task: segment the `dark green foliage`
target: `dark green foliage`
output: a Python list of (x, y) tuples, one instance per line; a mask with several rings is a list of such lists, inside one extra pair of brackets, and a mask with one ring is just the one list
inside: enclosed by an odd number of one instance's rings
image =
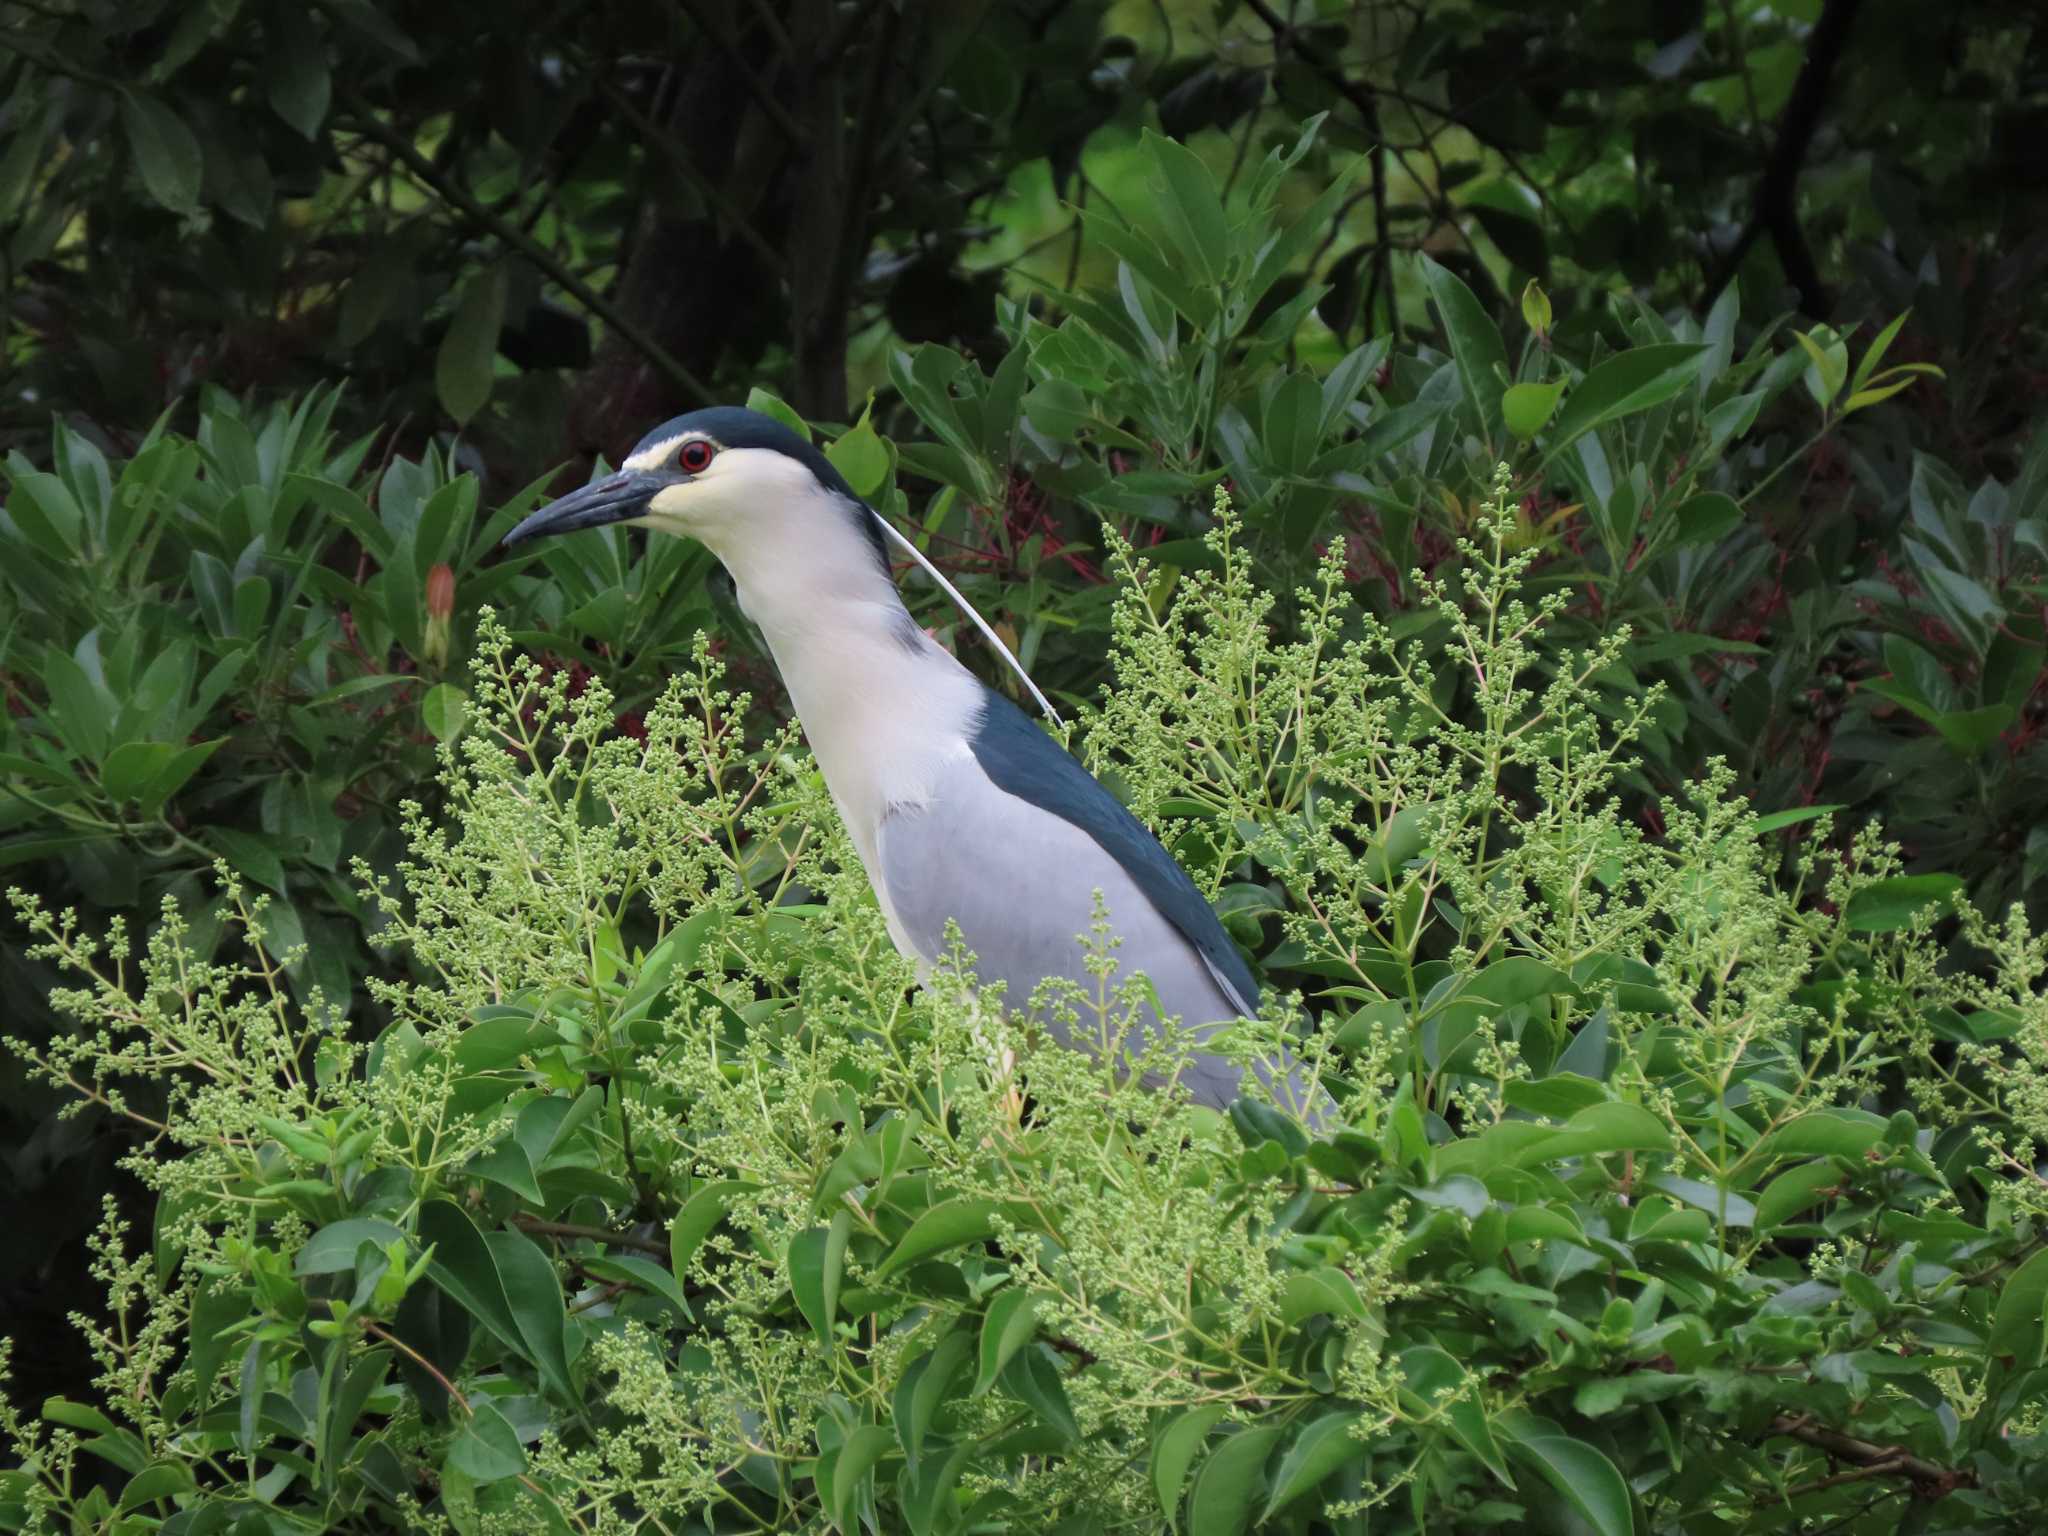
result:
[[(65, 1439), (22, 1454), (76, 1470), (65, 1519), (104, 1532), (615, 1528), (1162, 1531), (2037, 1530), (2043, 1487), (2039, 949), (1988, 919), (2048, 905), (2048, 434), (2039, 429), (2042, 27), (2025, 5), (1515, 6), (700, 3), (555, 11), (59, 3), (0, 14), (0, 231), (9, 459), (0, 541), (0, 861), (45, 904), (189, 955), (138, 1016), (118, 984), (59, 1022), (53, 961), (5, 946), (0, 982), (37, 1082), (7, 1077), (13, 1366)], [(771, 731), (775, 686), (702, 550), (615, 529), (493, 555), (559, 456), (618, 453), (652, 420), (763, 384), (834, 423), (833, 462), (954, 573), (1049, 689), (1090, 705), (1092, 762), (1160, 828), (1273, 984), (1304, 989), (1352, 1129), (1319, 1143), (1271, 1105), (1190, 1123), (1028, 1054), (1029, 1120), (946, 1007), (912, 1007), (819, 796)], [(1312, 710), (1230, 715), (1256, 682), (1375, 634), (1393, 643), (1301, 695), (1386, 703), (1386, 728), (1451, 755), (1470, 782), (1427, 796)], [(1494, 539), (1531, 614), (1520, 694), (1475, 674), (1439, 588)], [(547, 671), (494, 700), (469, 672), (483, 604)], [(542, 718), (653, 786), (512, 785), (563, 749)], [(1579, 944), (1554, 925), (1560, 890), (1656, 919)], [(409, 842), (448, 924), (370, 898)], [(494, 730), (514, 754), (487, 793), (434, 771)], [(104, 1292), (98, 1382), (46, 1342)], [(1551, 758), (1514, 744), (1553, 686), (1583, 709)], [(1000, 687), (970, 630), (913, 576), (913, 607)], [(1594, 737), (1625, 743), (1597, 797), (1559, 790)], [(82, 1275), (97, 1193), (114, 1187), (130, 1222)], [(450, 879), (409, 800), (476, 854)], [(1742, 797), (1764, 815), (1702, 842), (1697, 816)], [(4, 1477), (0, 1528), (28, 1527), (27, 1481)], [(762, 707), (721, 696), (700, 631)], [(532, 867), (552, 888), (481, 909)], [(1702, 873), (1657, 895), (1652, 856)], [(1199, 663), (1184, 678), (1141, 612)]]

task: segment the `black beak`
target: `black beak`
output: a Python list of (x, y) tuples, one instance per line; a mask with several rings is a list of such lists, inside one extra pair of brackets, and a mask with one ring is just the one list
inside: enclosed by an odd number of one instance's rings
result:
[(654, 494), (682, 477), (624, 470), (563, 496), (521, 520), (501, 541), (506, 547), (537, 536), (565, 533), (630, 520), (643, 514)]

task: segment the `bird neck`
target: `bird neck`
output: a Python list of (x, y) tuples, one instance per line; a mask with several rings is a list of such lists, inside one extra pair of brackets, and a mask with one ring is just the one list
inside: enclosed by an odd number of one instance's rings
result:
[(720, 555), (733, 577), (741, 607), (761, 629), (826, 782), (864, 860), (873, 870), (876, 832), (890, 808), (922, 802), (939, 767), (969, 748), (968, 737), (982, 706), (982, 685), (918, 627), (885, 570), (856, 526), (770, 551), (755, 549)]

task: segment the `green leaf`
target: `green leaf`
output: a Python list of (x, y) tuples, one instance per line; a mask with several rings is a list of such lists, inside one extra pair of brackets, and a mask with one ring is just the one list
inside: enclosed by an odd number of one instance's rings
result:
[(1257, 1426), (1238, 1430), (1225, 1438), (1197, 1472), (1189, 1497), (1188, 1536), (1240, 1536), (1249, 1527), (1252, 1512), (1264, 1487), (1264, 1466), (1283, 1430), (1276, 1426)]
[(1546, 461), (1580, 437), (1613, 420), (1648, 409), (1676, 395), (1689, 384), (1704, 360), (1707, 348), (1695, 343), (1659, 343), (1632, 349), (1605, 360), (1588, 371), (1568, 396), (1546, 440)]
[(1756, 1201), (1755, 1229), (1766, 1234), (1821, 1199), (1820, 1191), (1842, 1184), (1845, 1176), (1830, 1162), (1817, 1162), (1797, 1166), (1779, 1175), (1766, 1186)]
[(1551, 301), (1536, 279), (1532, 277), (1525, 286), (1520, 303), (1522, 316), (1529, 329), (1540, 336), (1549, 333), (1553, 322), (1553, 311)]
[(1824, 408), (1839, 394), (1847, 378), (1847, 345), (1827, 327), (1817, 327), (1814, 334), (1792, 331), (1793, 339), (1812, 361), (1804, 377), (1809, 393)]
[(325, 48), (310, 9), (290, 5), (270, 14), (281, 34), (273, 39), (266, 72), (267, 101), (280, 117), (308, 140), (316, 138), (329, 110), (332, 86)]
[(1843, 804), (1834, 803), (1794, 808), (1767, 814), (1757, 818), (1751, 829), (1755, 835), (1764, 835), (1833, 814), (1846, 808)]
[(1014, 1355), (1033, 1338), (1036, 1326), (1034, 1311), (1036, 1298), (1031, 1291), (1015, 1286), (998, 1292), (989, 1303), (980, 1336), (978, 1373), (970, 1395), (978, 1397), (987, 1391)]
[(1627, 1486), (1612, 1462), (1597, 1448), (1567, 1436), (1538, 1434), (1523, 1439), (1510, 1431), (1507, 1439), (1523, 1460), (1536, 1469), (1580, 1516), (1590, 1523), (1599, 1536), (1632, 1536), (1634, 1528), (1631, 1501)]
[(464, 286), (456, 311), (439, 347), (435, 367), (436, 394), (444, 410), (460, 425), (466, 425), (487, 402), (491, 394), (495, 360), (507, 300), (508, 274), (503, 264), (496, 264), (473, 275)]
[(423, 1204), (418, 1221), (418, 1239), (433, 1250), (428, 1273), (434, 1283), (505, 1345), (523, 1357), (528, 1353), (495, 1259), (483, 1235), (460, 1207), (444, 1199)]
[(1669, 541), (1674, 548), (1717, 543), (1742, 525), (1744, 517), (1741, 507), (1733, 498), (1719, 492), (1705, 492), (1687, 499), (1671, 514), (1674, 530)]
[(108, 795), (119, 803), (138, 798), (181, 751), (177, 745), (159, 742), (129, 741), (117, 746), (108, 754), (101, 767), (101, 782)]
[(1154, 1440), (1151, 1459), (1152, 1482), (1162, 1510), (1170, 1520), (1176, 1519), (1187, 1474), (1209, 1433), (1226, 1414), (1227, 1408), (1220, 1404), (1210, 1404), (1184, 1410), (1162, 1428)]
[(1510, 1160), (1515, 1166), (1529, 1167), (1566, 1158), (1621, 1151), (1666, 1151), (1671, 1145), (1669, 1129), (1661, 1119), (1639, 1105), (1616, 1101), (1593, 1104), (1575, 1114), (1563, 1128), (1516, 1151)]
[(812, 441), (812, 433), (808, 422), (795, 409), (773, 393), (757, 385), (750, 389), (746, 408), (772, 417), (787, 426), (806, 442)]
[(835, 1214), (830, 1227), (812, 1228), (795, 1236), (789, 1244), (786, 1262), (792, 1288), (798, 1307), (825, 1349), (831, 1349), (846, 1247), (850, 1233), (851, 1214), (843, 1208)]
[(500, 1185), (537, 1207), (543, 1203), (544, 1196), (538, 1185), (534, 1167), (527, 1151), (517, 1140), (509, 1138), (504, 1142), (473, 1159), (468, 1166), (469, 1173)]
[(166, 804), (230, 738), (223, 736), (210, 741), (194, 744), (176, 752), (165, 761), (151, 780), (137, 795), (138, 810), (146, 817), (158, 816)]
[(1563, 972), (1531, 956), (1510, 956), (1487, 965), (1473, 974), (1457, 997), (1481, 1000), (1501, 1009), (1555, 995), (1576, 996), (1577, 988)]
[(450, 743), (460, 735), (468, 716), (468, 700), (466, 694), (455, 685), (443, 682), (429, 689), (422, 701), (422, 717), (429, 731), (443, 744)]
[(1068, 1443), (1078, 1439), (1081, 1431), (1061, 1378), (1060, 1368), (1049, 1346), (1034, 1342), (1019, 1351), (1004, 1368), (999, 1379), (1003, 1389), (1034, 1410), (1042, 1424), (1057, 1431)]
[(502, 1230), (485, 1234), (485, 1241), (501, 1278), (511, 1315), (528, 1356), (538, 1366), (542, 1382), (560, 1402), (577, 1402), (567, 1356), (567, 1316), (561, 1285), (551, 1262), (532, 1239), (517, 1231)]
[(486, 1398), (473, 1398), (469, 1416), (449, 1448), (447, 1460), (477, 1482), (486, 1483), (519, 1475), (526, 1469), (526, 1459), (516, 1431), (500, 1411)]
[(1365, 1417), (1360, 1411), (1338, 1408), (1322, 1415), (1303, 1426), (1286, 1452), (1274, 1476), (1271, 1493), (1260, 1516), (1261, 1523), (1270, 1520), (1276, 1512), (1312, 1491), (1346, 1462), (1365, 1454), (1366, 1446), (1349, 1431)]
[(1229, 232), (1222, 202), (1213, 176), (1201, 158), (1182, 144), (1146, 129), (1141, 140), (1154, 168), (1155, 208), (1166, 224), (1171, 248), (1194, 266), (1203, 284), (1214, 286), (1223, 280), (1229, 253)]
[(740, 1180), (720, 1180), (705, 1185), (693, 1193), (670, 1225), (671, 1269), (679, 1279), (687, 1274), (697, 1250), (712, 1230), (723, 1218), (730, 1204), (741, 1195), (756, 1191), (761, 1187), (757, 1183)]
[(354, 1268), (358, 1251), (365, 1242), (381, 1249), (391, 1242), (405, 1240), (405, 1231), (389, 1222), (374, 1218), (350, 1218), (328, 1224), (313, 1234), (300, 1249), (294, 1260), (294, 1274), (313, 1275), (343, 1272)]
[(160, 206), (185, 216), (198, 212), (204, 157), (197, 139), (175, 111), (158, 98), (124, 89), (122, 95), (122, 119), (136, 165), (147, 191)]
[(1998, 1287), (1996, 1305), (1987, 1337), (1986, 1352), (1993, 1358), (2012, 1357), (2021, 1370), (2041, 1364), (2043, 1353), (2044, 1306), (2048, 1306), (2048, 1250), (2033, 1254)]
[(41, 680), (49, 698), (51, 712), (64, 743), (73, 756), (98, 761), (107, 754), (116, 706), (103, 687), (94, 681), (74, 657), (53, 645), (44, 649)]
[(1536, 436), (1550, 420), (1564, 389), (1562, 380), (1548, 383), (1517, 383), (1507, 388), (1502, 397), (1501, 407), (1504, 424), (1509, 432), (1518, 439), (1527, 440)]
[(287, 894), (285, 869), (281, 859), (268, 841), (258, 835), (223, 826), (214, 826), (206, 830), (205, 837), (238, 873), (280, 896)]
[(864, 1481), (883, 1457), (896, 1447), (895, 1439), (888, 1431), (874, 1425), (861, 1425), (852, 1430), (829, 1459), (820, 1456), (819, 1479), (826, 1510), (834, 1524), (849, 1536), (857, 1529), (853, 1511), (854, 1502)]
[(1663, 1173), (1645, 1181), (1647, 1185), (1707, 1213), (1729, 1227), (1754, 1227), (1757, 1214), (1755, 1206), (1747, 1199), (1715, 1184)]
[(1483, 435), (1491, 436), (1501, 423), (1502, 378), (1509, 367), (1506, 349), (1498, 329), (1468, 286), (1458, 277), (1425, 255), (1420, 262), (1425, 283), (1438, 310), (1466, 397), (1476, 411)]
[(973, 1441), (948, 1447), (945, 1456), (907, 1465), (898, 1483), (902, 1511), (912, 1536), (936, 1536), (953, 1531), (958, 1523), (953, 1497), (961, 1474), (977, 1448)]
[(983, 1241), (995, 1235), (995, 1220), (1001, 1216), (1018, 1225), (1036, 1225), (1035, 1217), (1027, 1206), (982, 1199), (960, 1198), (941, 1203), (921, 1214), (878, 1268), (875, 1277), (881, 1280), (930, 1255), (973, 1241)]
[(594, 1277), (633, 1285), (670, 1303), (683, 1318), (694, 1322), (696, 1315), (676, 1277), (652, 1260), (635, 1254), (612, 1254), (602, 1258), (581, 1257), (577, 1260), (581, 1268)]
[(1859, 361), (1850, 380), (1851, 390), (1859, 390), (1868, 382), (1911, 314), (1910, 308), (1899, 314), (1879, 332)]
[(856, 494), (864, 499), (872, 499), (888, 484), (891, 466), (888, 448), (871, 426), (868, 416), (865, 412), (861, 420), (826, 449), (826, 457), (845, 478)]
[(1752, 1151), (1749, 1158), (1762, 1167), (1780, 1158), (1807, 1158), (1824, 1155), (1856, 1160), (1883, 1137), (1887, 1122), (1882, 1117), (1863, 1110), (1828, 1108), (1801, 1114), (1770, 1132)]
[(1919, 914), (1931, 907), (1945, 911), (1963, 888), (1963, 881), (1954, 875), (1932, 874), (1895, 877), (1877, 882), (1853, 892), (1843, 912), (1844, 927), (1853, 932), (1874, 933), (1891, 932), (1908, 926)]
[(1967, 758), (1975, 757), (1997, 742), (2018, 718), (2018, 712), (2011, 704), (1998, 703), (1968, 710), (1943, 712), (1935, 715), (1931, 722), (1945, 743), (1960, 756)]
[(895, 1432), (908, 1460), (913, 1466), (920, 1460), (929, 1428), (955, 1379), (972, 1354), (974, 1346), (972, 1336), (964, 1330), (955, 1330), (906, 1368), (899, 1381), (893, 1403)]
[(129, 1514), (145, 1505), (197, 1492), (192, 1472), (183, 1462), (159, 1461), (149, 1465), (130, 1479), (123, 1489), (118, 1504), (118, 1513)]

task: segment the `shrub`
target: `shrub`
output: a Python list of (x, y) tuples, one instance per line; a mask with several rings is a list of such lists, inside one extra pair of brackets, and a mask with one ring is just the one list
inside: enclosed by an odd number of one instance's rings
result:
[[(445, 811), (407, 810), (408, 857), (377, 899), (420, 979), (376, 986), (392, 1022), (359, 1045), (331, 1008), (290, 996), (264, 899), (218, 870), (248, 961), (199, 956), (174, 901), (144, 945), (16, 899), (45, 956), (72, 971), (77, 1037), (13, 1047), (56, 1083), (153, 1123), (131, 1165), (157, 1200), (148, 1236), (110, 1214), (96, 1244), (112, 1322), (94, 1329), (100, 1396), (12, 1421), (22, 1465), (0, 1492), (7, 1529), (254, 1530), (1026, 1529), (1246, 1531), (1751, 1529), (1913, 1512), (1919, 1530), (2020, 1529), (2045, 1502), (2042, 1193), (2048, 949), (2017, 914), (1994, 926), (1944, 881), (1908, 876), (1875, 828), (1831, 843), (1824, 812), (1758, 816), (1718, 770), (1663, 806), (1660, 832), (1620, 813), (1620, 790), (1655, 695), (1612, 697), (1618, 637), (1542, 670), (1559, 596), (1526, 602), (1512, 506), (1500, 482), (1456, 557), (1417, 588), (1450, 637), (1435, 655), (1351, 604), (1335, 546), (1296, 596), (1294, 637), (1276, 636), (1227, 501), (1205, 542), (1214, 564), (1173, 584), (1117, 545), (1115, 689), (1086, 738), (1242, 926), (1277, 910), (1286, 968), (1332, 982), (1238, 1031), (1247, 1053), (1302, 1027), (1344, 1124), (1314, 1141), (1283, 1107), (1249, 1100), (1219, 1118), (1024, 1033), (966, 985), (971, 956), (914, 995), (816, 775), (786, 733), (756, 744), (706, 647), (628, 737), (601, 682), (573, 697), (486, 620), (467, 727), (439, 752)], [(1134, 995), (1098, 929), (1096, 992), (1064, 998), (1081, 1028), (1113, 1036)], [(170, 1085), (160, 1115), (129, 1102), (138, 1077)], [(1466, 719), (1444, 712), (1453, 681), (1479, 703)], [(1939, 920), (1979, 966), (1952, 969)]]

